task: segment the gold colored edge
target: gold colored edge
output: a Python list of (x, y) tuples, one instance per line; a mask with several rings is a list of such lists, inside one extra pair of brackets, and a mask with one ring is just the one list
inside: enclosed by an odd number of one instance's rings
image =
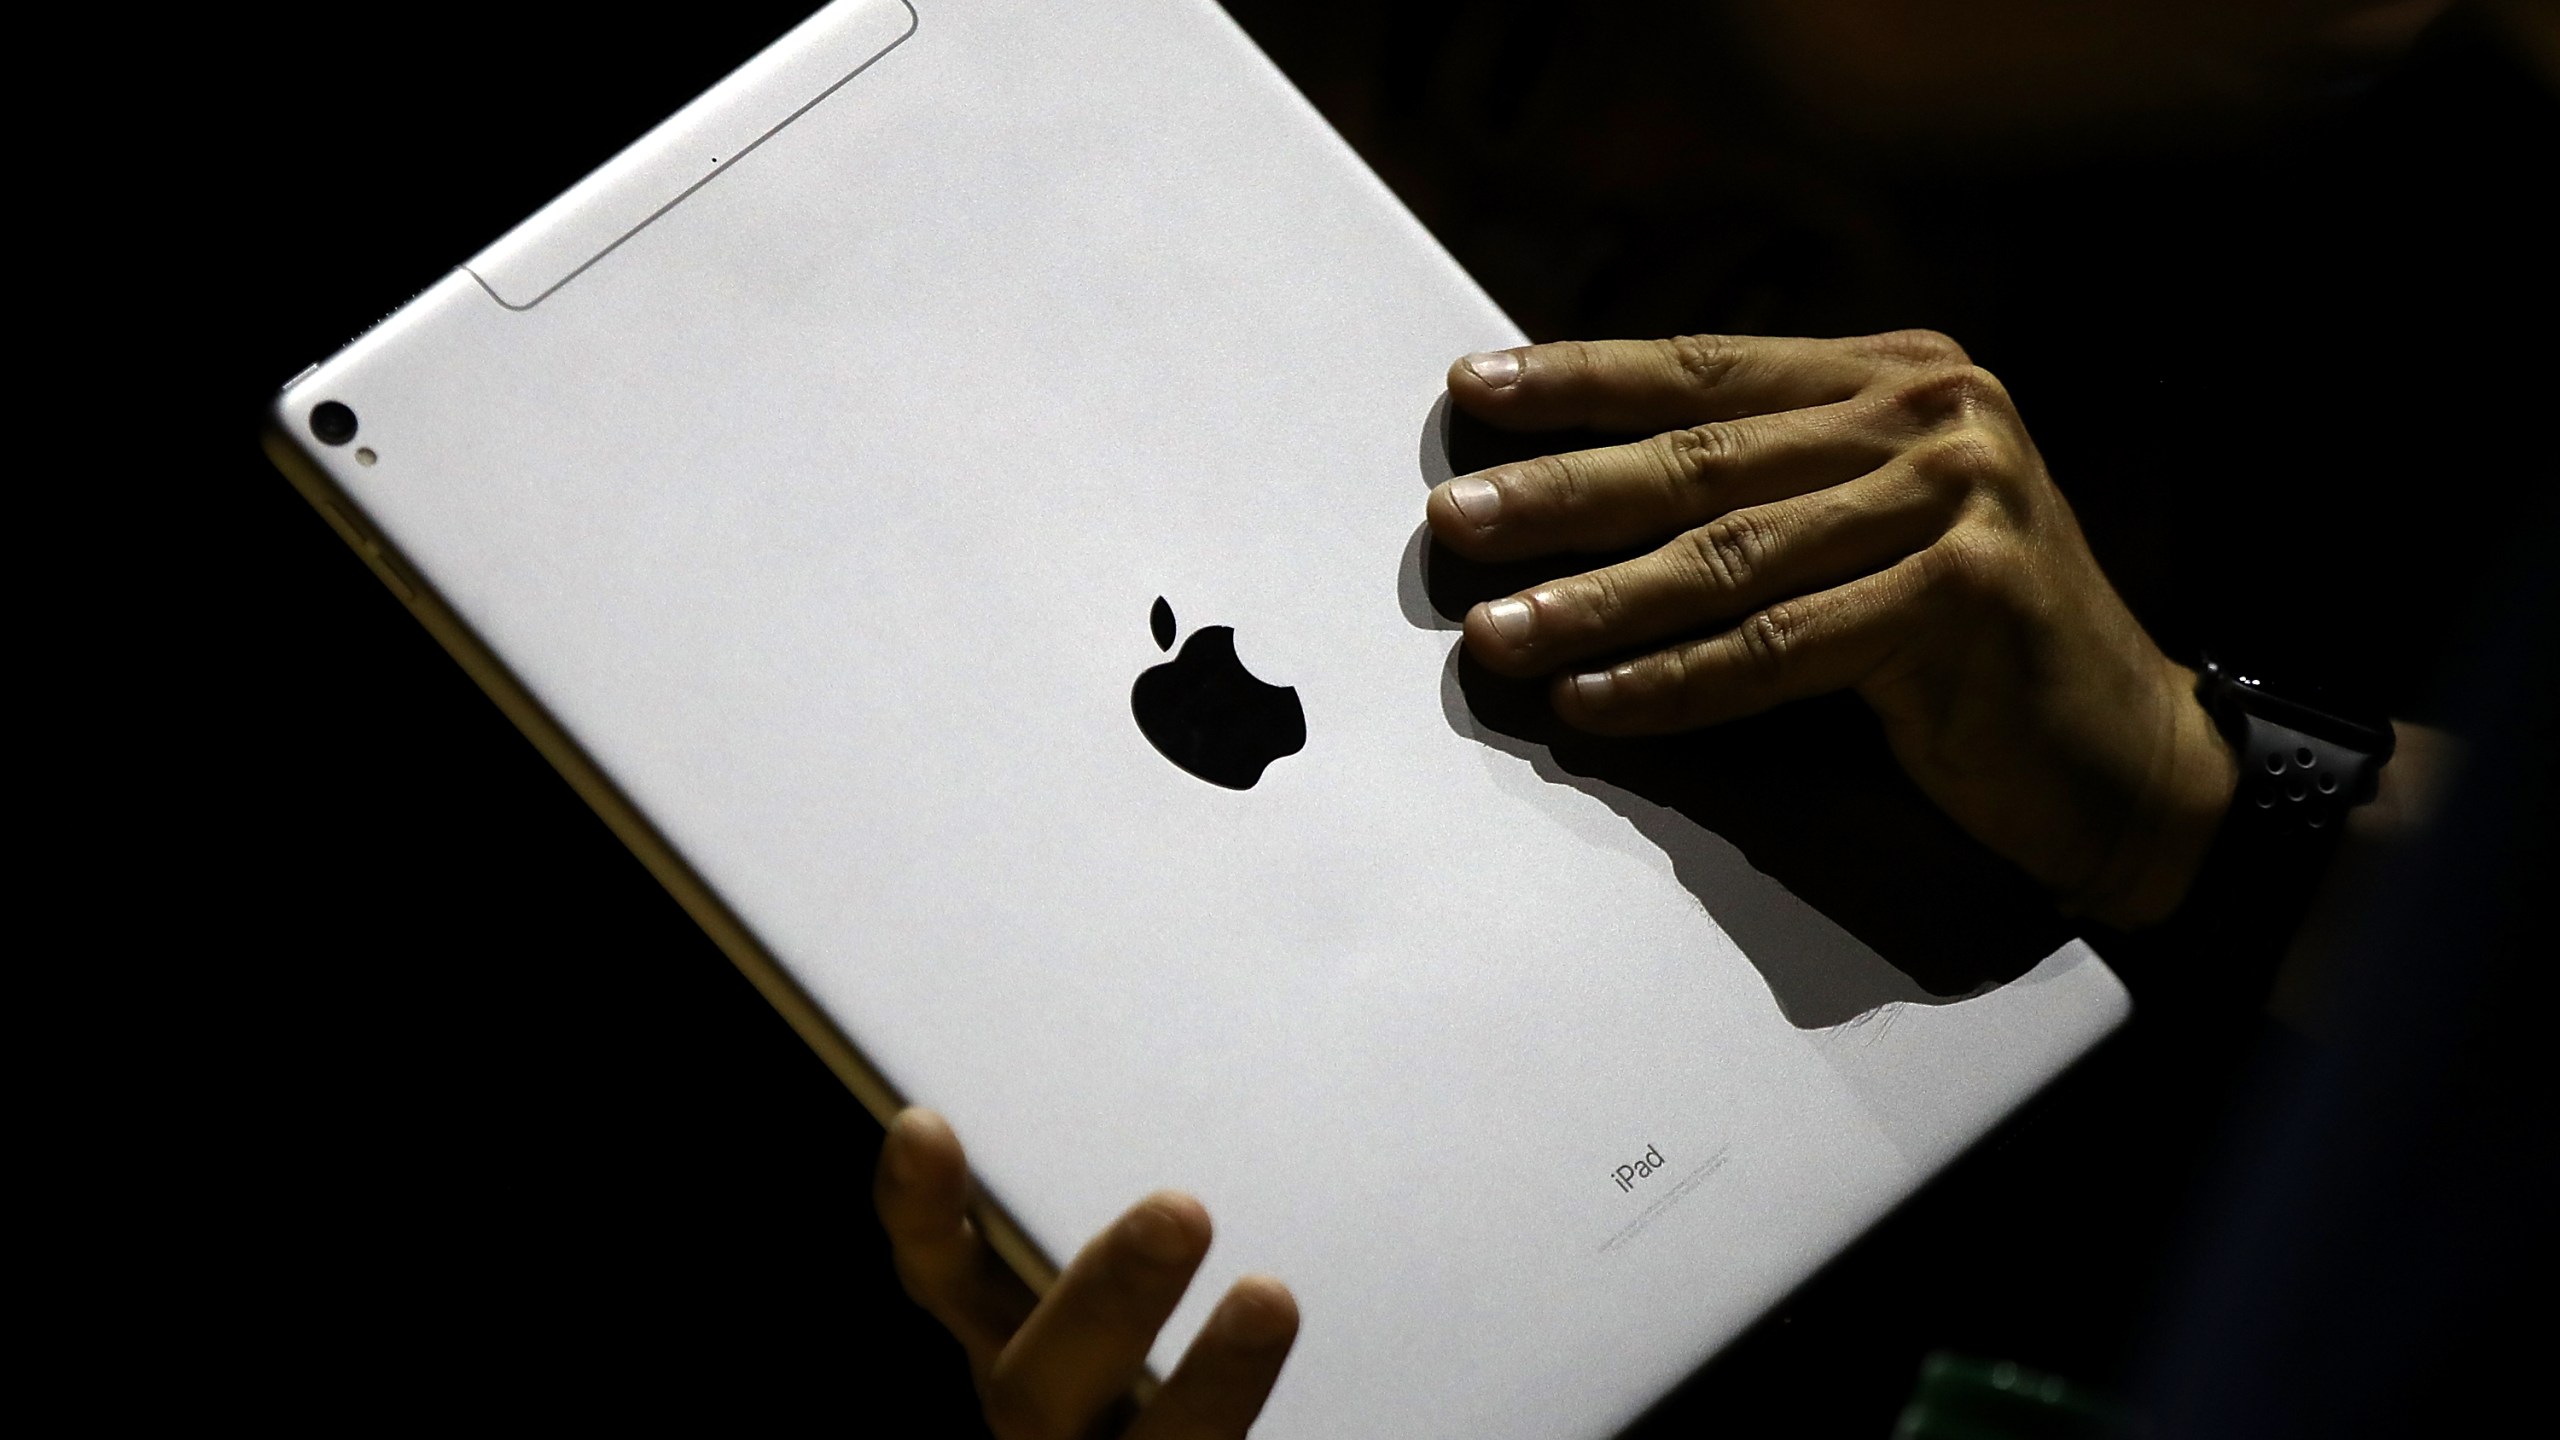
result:
[[(470, 629), (452, 613), (390, 545), (360, 525), (361, 508), (271, 419), (263, 429), (262, 446), (271, 462), (611, 829), (883, 1127), (906, 1103), (753, 937), (747, 928)], [(1060, 1272), (1000, 1205), (980, 1194), (973, 1202), (973, 1219), (998, 1254), (1036, 1293), (1045, 1294)]]

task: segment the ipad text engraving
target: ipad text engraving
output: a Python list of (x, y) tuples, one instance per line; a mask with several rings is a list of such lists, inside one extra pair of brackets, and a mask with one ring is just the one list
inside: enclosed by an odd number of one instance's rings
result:
[(1645, 1154), (1633, 1161), (1616, 1167), (1611, 1178), (1622, 1192), (1632, 1192), (1636, 1181), (1650, 1176), (1667, 1163), (1656, 1146), (1649, 1144)]

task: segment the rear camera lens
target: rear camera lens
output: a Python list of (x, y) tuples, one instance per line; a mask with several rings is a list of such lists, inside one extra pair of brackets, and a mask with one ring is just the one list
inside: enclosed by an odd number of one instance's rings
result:
[(314, 436), (324, 444), (332, 446), (344, 445), (357, 434), (358, 420), (352, 409), (343, 403), (331, 400), (322, 402), (313, 408), (309, 418), (309, 426)]

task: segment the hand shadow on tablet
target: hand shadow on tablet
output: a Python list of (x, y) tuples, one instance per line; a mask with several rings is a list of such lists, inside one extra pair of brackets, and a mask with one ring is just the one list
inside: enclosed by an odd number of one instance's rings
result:
[[(2023, 975), (2074, 932), (2034, 883), (1950, 822), (1899, 768), (1871, 711), (1853, 695), (1834, 695), (1683, 735), (1629, 740), (1592, 737), (1556, 719), (1541, 682), (1496, 677), (1454, 646), (1442, 693), (1452, 728), (1531, 763), (1540, 778), (1599, 798), (1668, 856), (1677, 877), (1760, 971), (1786, 1017), (1801, 1029), (1835, 1026), (1894, 1002), (1951, 1003)], [(1524, 563), (1479, 564), (1440, 547), (1421, 529), (1404, 553), (1398, 596), (1410, 622), (1454, 633), (1471, 604), (1625, 557), (1577, 554)], [(1512, 460), (1625, 439), (1582, 432), (1505, 435), (1448, 408), (1444, 397), (1427, 420), (1420, 450), (1426, 484)]]

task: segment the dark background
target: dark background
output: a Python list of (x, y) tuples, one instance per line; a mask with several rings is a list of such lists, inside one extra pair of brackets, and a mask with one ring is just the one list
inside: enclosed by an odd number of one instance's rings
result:
[[(646, 1418), (699, 1402), (743, 1413), (818, 1408), (860, 1432), (912, 1412), (912, 1434), (976, 1433), (959, 1355), (897, 1292), (867, 1206), (878, 1128), (256, 451), (257, 415), (277, 384), (359, 333), (800, 18), (803, 4), (737, 1), (648, 19), (612, 7), (526, 6), (467, 22), (424, 7), (269, 6), (180, 36), (226, 58), (168, 95), (176, 165), (146, 181), (164, 300), (150, 322), (179, 414), (147, 513), (179, 554), (115, 659), (142, 786), (93, 842), (151, 884), (99, 919), (99, 983), (157, 1036), (133, 1137), (164, 1325), (205, 1361), (195, 1394), (302, 1422), (381, 1412)], [(2456, 22), (2340, 107), (2244, 144), (1924, 176), (1847, 164), (1796, 132), (1728, 52), (1701, 54), (1680, 103), (1621, 114), (1588, 102), (1645, 34), (1645, 8), (1235, 3), (1231, 8), (1534, 336), (1851, 332), (1915, 323), (1948, 330), (2009, 382), (2108, 568), (2173, 654), (2206, 642), (2258, 646), (2408, 717), (2432, 713), (2502, 549), (2549, 493), (2550, 297), (2533, 206), (2553, 172), (2551, 102), (2484, 32)], [(1761, 1326), (1656, 1417), (1657, 1430), (1882, 1436), (1926, 1352), (1944, 1345), (2129, 1388), (2257, 1025), (2254, 995), (2192, 1001), (2135, 945), (2121, 952), (2153, 1012)]]

